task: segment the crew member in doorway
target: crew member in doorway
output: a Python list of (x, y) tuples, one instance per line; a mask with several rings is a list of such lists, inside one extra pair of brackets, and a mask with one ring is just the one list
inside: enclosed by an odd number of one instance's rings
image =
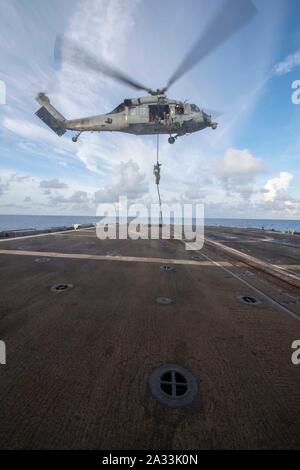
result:
[(156, 184), (158, 185), (160, 181), (160, 168), (162, 164), (158, 163), (155, 166), (154, 164), (154, 168), (153, 172), (156, 179)]

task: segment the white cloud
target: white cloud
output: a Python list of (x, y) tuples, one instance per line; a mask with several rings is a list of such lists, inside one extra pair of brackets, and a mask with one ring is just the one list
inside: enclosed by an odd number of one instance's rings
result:
[(275, 200), (284, 199), (288, 200), (287, 191), (293, 179), (293, 175), (288, 172), (281, 172), (278, 177), (273, 178), (268, 180), (264, 187), (265, 191), (264, 196), (264, 200), (267, 202), (274, 202)]
[[(138, 0), (80, 0), (70, 20), (64, 35), (67, 41), (70, 40), (76, 45), (87, 52), (98, 60), (102, 58), (106, 61), (120, 67), (123, 59), (126, 46), (126, 38), (134, 26), (134, 15)], [(86, 112), (90, 114), (99, 114), (99, 110), (111, 107), (108, 90), (115, 86), (115, 82), (106, 78), (102, 75), (93, 73), (82, 64), (75, 64), (67, 47), (62, 44), (62, 63), (60, 69), (53, 78), (54, 99), (58, 106), (69, 119), (81, 116)]]
[(100, 190), (95, 193), (95, 202), (116, 202), (120, 196), (127, 196), (128, 199), (135, 199), (140, 197), (147, 193), (148, 189), (145, 179), (145, 174), (141, 173), (138, 164), (132, 160), (121, 163), (115, 167), (111, 182), (106, 188)]
[(275, 65), (274, 69), (274, 73), (277, 75), (284, 75), (289, 73), (295, 68), (299, 66), (300, 66), (300, 50), (296, 52), (287, 56), (283, 61)]
[[(47, 145), (51, 145), (52, 152), (56, 152), (63, 155), (72, 155), (74, 148), (69, 140), (65, 137), (60, 138), (55, 134), (48, 128), (25, 119), (12, 117), (4, 116), (2, 124), (4, 128), (17, 135), (25, 139), (29, 144), (31, 140), (41, 143), (43, 146)], [(32, 149), (35, 153), (39, 153), (41, 149)], [(30, 151), (30, 149), (27, 145), (26, 151)], [(48, 154), (51, 155), (49, 151)]]
[(3, 183), (0, 177), (0, 196), (4, 194), (7, 190), (8, 192), (9, 187), (9, 183), (7, 182)]
[(56, 178), (55, 179), (49, 180), (42, 180), (40, 183), (40, 187), (46, 189), (63, 189), (68, 187), (67, 183), (61, 182)]
[(74, 192), (72, 192), (74, 193), (67, 197), (63, 195), (56, 194), (55, 196), (51, 196), (50, 199), (51, 203), (55, 205), (60, 204), (69, 204), (71, 203), (80, 205), (83, 204), (87, 204), (89, 201), (89, 197), (87, 191), (78, 190)]
[(256, 157), (251, 154), (249, 150), (245, 149), (243, 150), (231, 148), (226, 151), (223, 159), (219, 160), (217, 164), (217, 174), (221, 179), (225, 179), (230, 177), (251, 176), (255, 175), (264, 171), (264, 164), (261, 158)]
[(85, 203), (87, 203), (89, 200), (87, 192), (79, 190), (77, 191), (75, 191), (70, 197), (68, 201), (72, 203), (80, 204)]
[(262, 159), (253, 155), (248, 149), (238, 149), (230, 148), (225, 153), (222, 159), (218, 160), (216, 165), (215, 172), (218, 179), (221, 180), (227, 196), (234, 197), (237, 195), (241, 196), (244, 200), (248, 200), (255, 194), (256, 190), (253, 185), (256, 176), (265, 171), (265, 166)]

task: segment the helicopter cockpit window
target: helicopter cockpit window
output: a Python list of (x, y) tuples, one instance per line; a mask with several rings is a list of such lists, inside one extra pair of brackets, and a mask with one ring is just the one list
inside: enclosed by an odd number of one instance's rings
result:
[(114, 114), (119, 113), (123, 111), (124, 111), (125, 108), (124, 103), (121, 103), (121, 104), (117, 106), (114, 110), (107, 114)]
[(200, 111), (199, 107), (194, 104), (191, 104), (191, 110), (194, 112), (200, 112)]

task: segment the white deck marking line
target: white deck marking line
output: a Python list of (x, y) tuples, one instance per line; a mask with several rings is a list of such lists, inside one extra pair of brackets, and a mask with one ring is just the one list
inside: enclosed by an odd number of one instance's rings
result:
[[(51, 252), (32, 251), (14, 250), (0, 250), (0, 255), (14, 255), (38, 257), (51, 257), (55, 258), (76, 259), (82, 259), (104, 261), (133, 262), (150, 263), (169, 264), (180, 265), (203, 266), (213, 266), (212, 262), (206, 262), (190, 260), (180, 259), (151, 258), (142, 257), (122, 256), (93, 255), (83, 254), (79, 254)], [(226, 261), (224, 262), (219, 262), (225, 265), (223, 266), (232, 266), (232, 264)]]
[(252, 285), (235, 273), (225, 267), (218, 262), (213, 260), (208, 256), (203, 254), (204, 253), (199, 252), (199, 255), (210, 261), (215, 265), (219, 267), (225, 271), (226, 273), (230, 274), (235, 278), (256, 292), (280, 309), (296, 320), (300, 322), (300, 316), (299, 316), (287, 308), (285, 307), (277, 301), (263, 292), (259, 289)]
[[(91, 235), (87, 234), (84, 234), (80, 233), (80, 235), (76, 236), (80, 239), (81, 237), (85, 237), (92, 238), (96, 240), (99, 240), (97, 236), (92, 234)], [(71, 233), (57, 233), (57, 235), (61, 235), (68, 236), (75, 238), (76, 238), (75, 232), (72, 231)]]
[(248, 265), (249, 265), (260, 271), (262, 271), (287, 283), (295, 287), (300, 288), (300, 278), (298, 274), (296, 275), (286, 270), (282, 269), (278, 269), (275, 265), (270, 262), (264, 261), (250, 255), (227, 246), (218, 242), (214, 241), (207, 237), (206, 236), (205, 240), (207, 244), (216, 247), (226, 253), (229, 253), (230, 256), (234, 255), (233, 256), (241, 261), (242, 260)]
[(56, 232), (44, 233), (32, 235), (28, 235), (17, 237), (12, 237), (2, 238), (1, 237), (0, 242), (6, 242), (24, 239), (27, 239), (32, 238), (45, 236), (62, 234), (69, 233), (77, 232), (82, 231), (87, 229), (79, 229), (75, 230), (71, 229), (72, 230), (60, 231)]
[[(218, 261), (214, 260), (208, 256), (203, 254), (201, 250), (198, 250), (197, 253), (214, 264), (214, 265), (219, 267), (226, 272), (257, 293), (266, 299), (278, 308), (287, 314), (295, 320), (300, 321), (300, 316), (299, 316), (268, 295), (259, 289), (252, 285), (242, 278), (237, 274), (233, 272)], [(191, 244), (182, 240), (179, 241), (184, 244), (191, 247)], [(237, 263), (235, 266), (238, 267)], [(231, 264), (232, 268), (234, 266)], [(242, 263), (243, 265), (246, 263)]]

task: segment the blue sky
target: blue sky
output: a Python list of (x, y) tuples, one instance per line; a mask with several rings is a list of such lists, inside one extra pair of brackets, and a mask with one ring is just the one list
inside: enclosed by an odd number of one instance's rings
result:
[[(6, 105), (0, 105), (0, 214), (96, 214), (97, 203), (114, 201), (121, 195), (127, 195), (133, 202), (157, 202), (152, 168), (155, 161), (155, 137), (120, 134), (83, 134), (76, 145), (71, 140), (71, 132), (59, 138), (33, 114), (39, 107), (34, 98), (39, 91), (46, 91), (53, 103), (68, 119), (107, 112), (126, 98), (140, 96), (140, 93), (64, 61), (58, 69), (53, 58), (53, 47), (56, 35), (62, 33), (152, 88), (163, 86), (222, 1), (216, 0), (52, 0), (0, 0), (0, 79), (6, 86)], [(161, 138), (161, 158), (162, 164), (161, 192), (164, 202), (204, 202), (207, 217), (300, 218), (300, 138), (299, 134), (300, 106), (292, 103), (292, 83), (300, 78), (300, 2), (296, 0), (253, 0), (258, 10), (256, 18), (245, 28), (176, 83), (168, 92), (169, 97), (189, 101), (203, 107), (222, 111), (216, 132), (210, 129), (177, 139), (174, 146), (168, 145), (166, 136)]]

